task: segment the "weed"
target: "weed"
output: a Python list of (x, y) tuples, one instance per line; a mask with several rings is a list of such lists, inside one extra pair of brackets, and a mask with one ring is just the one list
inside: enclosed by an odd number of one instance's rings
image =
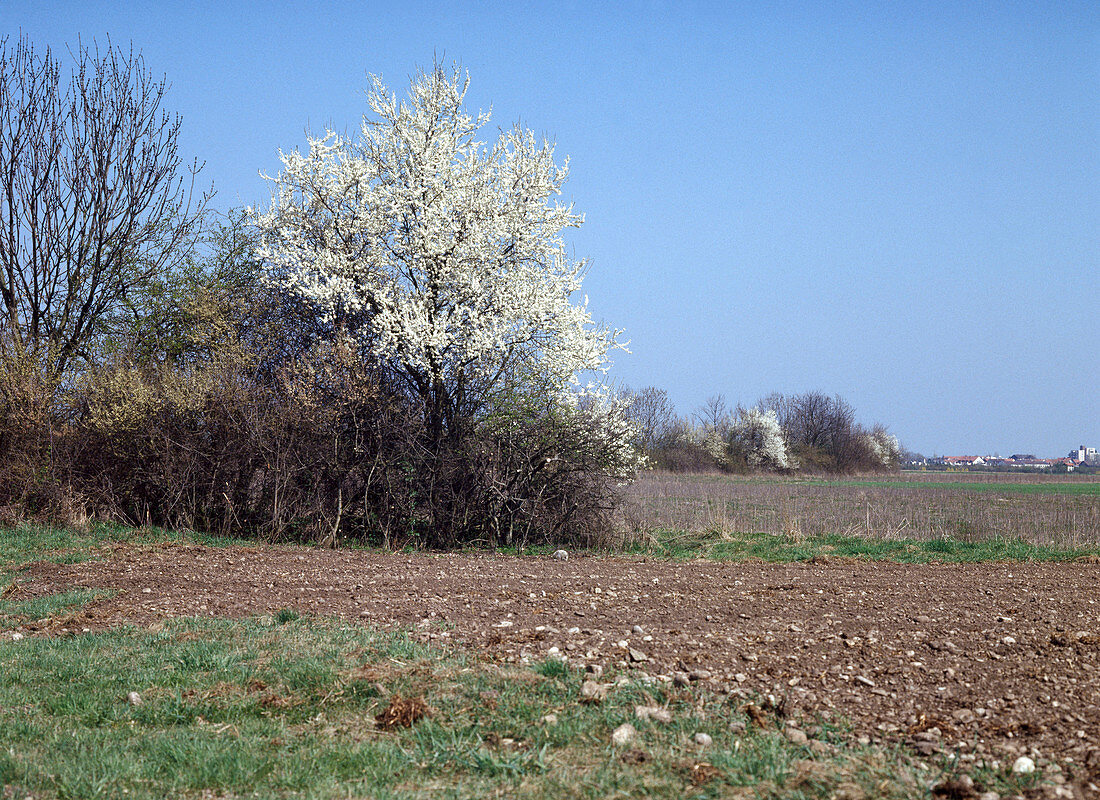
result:
[(286, 608), (277, 610), (273, 616), (275, 624), (283, 625), (300, 619), (300, 615), (292, 609)]

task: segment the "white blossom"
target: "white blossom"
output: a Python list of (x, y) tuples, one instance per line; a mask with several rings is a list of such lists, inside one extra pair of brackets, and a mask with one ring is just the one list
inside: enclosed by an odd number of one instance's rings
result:
[(607, 373), (609, 349), (622, 346), (621, 333), (593, 323), (585, 302), (571, 301), (580, 288), (586, 263), (568, 258), (563, 232), (580, 226), (584, 218), (558, 199), (569, 169), (554, 162), (554, 147), (518, 126), (501, 132), (492, 145), (479, 140), (490, 114), (468, 115), (463, 106), (469, 80), (458, 68), (448, 72), (438, 67), (413, 78), (408, 99), (400, 99), (372, 75), (368, 107), (356, 142), (332, 132), (308, 140), (308, 153), (281, 153), (282, 171), (273, 179), (272, 207), (253, 217), (263, 233), (261, 255), (285, 288), (311, 302), (329, 324), (356, 314), (363, 321), (353, 333), (378, 359), (403, 375), (425, 403), (459, 416), (480, 408), (515, 375), (537, 375), (541, 386), (576, 387), (579, 373)]
[(740, 409), (738, 418), (731, 427), (731, 437), (741, 448), (750, 467), (766, 466), (777, 469), (792, 469), (794, 465), (788, 453), (781, 428), (774, 410), (762, 410), (758, 408)]
[(896, 436), (891, 434), (881, 427), (876, 427), (872, 432), (866, 435), (865, 439), (867, 446), (876, 462), (884, 467), (892, 468), (897, 465), (900, 459), (901, 449), (899, 441)]

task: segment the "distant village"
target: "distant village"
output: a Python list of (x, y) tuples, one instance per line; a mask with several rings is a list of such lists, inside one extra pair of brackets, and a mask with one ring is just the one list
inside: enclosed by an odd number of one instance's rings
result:
[(930, 458), (915, 456), (904, 461), (907, 468), (977, 470), (993, 471), (1023, 470), (1061, 472), (1088, 471), (1100, 470), (1100, 457), (1096, 448), (1082, 445), (1068, 452), (1066, 457), (1049, 459), (1039, 458), (1032, 454), (1014, 454), (1008, 457), (992, 456), (937, 456)]

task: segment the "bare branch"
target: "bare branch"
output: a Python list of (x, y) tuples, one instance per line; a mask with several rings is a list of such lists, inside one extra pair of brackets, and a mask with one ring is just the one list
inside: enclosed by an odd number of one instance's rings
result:
[(193, 193), (200, 164), (183, 165), (177, 151), (181, 118), (161, 109), (167, 83), (149, 74), (140, 55), (108, 44), (103, 52), (80, 45), (70, 53), (74, 66), (66, 86), (61, 84), (61, 64), (48, 49), (40, 57), (24, 36), (16, 42), (0, 41), (0, 331), (4, 350), (28, 356), (55, 378), (94, 349), (108, 312), (118, 307), (130, 290), (173, 266), (191, 251), (210, 193)]

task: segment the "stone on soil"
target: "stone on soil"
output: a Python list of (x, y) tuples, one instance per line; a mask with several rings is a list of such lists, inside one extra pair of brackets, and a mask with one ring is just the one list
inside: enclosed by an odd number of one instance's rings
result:
[(1018, 774), (1025, 774), (1035, 772), (1035, 763), (1030, 757), (1024, 756), (1020, 756), (1014, 763), (1012, 767), (1012, 772)]
[(582, 683), (581, 690), (581, 702), (588, 704), (599, 704), (606, 696), (606, 687), (594, 681), (587, 680)]
[(629, 723), (624, 723), (613, 731), (611, 739), (614, 746), (624, 746), (633, 740), (636, 735), (636, 729)]
[(639, 705), (635, 707), (635, 716), (639, 719), (643, 720), (648, 719), (656, 722), (665, 723), (671, 722), (672, 716), (668, 709), (657, 706), (647, 706)]
[(801, 745), (804, 745), (808, 743), (808, 736), (802, 731), (797, 728), (787, 727), (784, 732), (787, 739), (793, 743)]

